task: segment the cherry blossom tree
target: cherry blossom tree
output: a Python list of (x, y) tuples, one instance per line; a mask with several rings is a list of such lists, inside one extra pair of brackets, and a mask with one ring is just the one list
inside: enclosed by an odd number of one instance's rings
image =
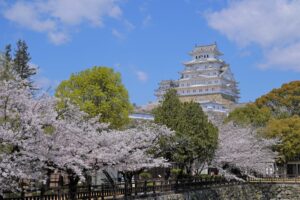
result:
[(232, 171), (238, 169), (241, 175), (245, 175), (249, 176), (257, 174), (266, 174), (266, 169), (274, 164), (277, 153), (272, 151), (271, 147), (277, 143), (277, 140), (264, 139), (258, 135), (256, 130), (252, 127), (242, 127), (238, 126), (231, 122), (226, 124), (219, 123), (219, 146), (216, 153), (213, 161), (213, 165), (219, 169), (220, 173), (224, 175), (228, 178), (238, 178)]
[(43, 160), (45, 160), (42, 154), (38, 153), (39, 147), (42, 141), (44, 141), (43, 126), (47, 120), (40, 112), (39, 107), (31, 97), (30, 91), (24, 88), (23, 82), (19, 80), (0, 81), (0, 139), (1, 143), (0, 156), (0, 186), (4, 185), (0, 189), (0, 193), (6, 190), (11, 190), (18, 189), (20, 185), (20, 180), (25, 179), (30, 180), (40, 178)]
[(104, 168), (108, 166), (112, 166), (119, 170), (128, 171), (158, 166), (166, 165), (166, 161), (161, 158), (157, 158), (149, 153), (151, 149), (157, 146), (160, 137), (166, 137), (173, 134), (169, 129), (159, 126), (141, 126), (137, 128), (122, 131), (108, 130), (108, 124), (100, 124), (98, 118), (89, 118), (86, 113), (79, 110), (76, 106), (69, 104), (65, 109), (58, 112), (56, 108), (57, 102), (55, 98), (45, 95), (38, 98), (33, 96), (26, 84), (16, 78), (8, 81), (0, 81), (0, 139), (1, 143), (0, 162), (0, 185), (6, 185), (0, 188), (0, 194), (4, 191), (9, 190), (18, 189), (22, 180), (32, 180), (41, 181), (45, 179), (45, 174), (50, 171), (57, 169), (68, 174), (69, 180), (70, 198), (75, 198), (76, 192), (76, 187), (79, 180), (84, 180), (86, 172), (95, 168)]

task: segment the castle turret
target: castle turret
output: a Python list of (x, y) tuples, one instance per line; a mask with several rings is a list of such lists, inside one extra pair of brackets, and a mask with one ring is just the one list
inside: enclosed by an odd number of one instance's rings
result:
[(206, 111), (212, 111), (227, 112), (231, 106), (237, 103), (239, 98), (239, 92), (237, 88), (237, 84), (231, 71), (229, 65), (219, 58), (223, 54), (218, 50), (216, 42), (215, 44), (200, 46), (196, 46), (189, 54), (193, 57), (190, 61), (183, 63), (185, 67), (183, 71), (180, 72), (181, 78), (176, 82), (177, 86), (176, 88), (179, 95), (180, 100), (184, 102), (187, 101), (191, 101), (198, 102), (202, 107)]

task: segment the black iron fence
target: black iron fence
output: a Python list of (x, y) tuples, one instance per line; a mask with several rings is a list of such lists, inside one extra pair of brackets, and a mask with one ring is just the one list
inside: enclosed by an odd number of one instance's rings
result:
[[(100, 199), (102, 200), (107, 199), (127, 199), (129, 198), (134, 199), (135, 197), (152, 196), (158, 195), (170, 192), (182, 192), (188, 190), (196, 190), (209, 187), (216, 186), (220, 186), (230, 184), (239, 184), (239, 182), (229, 182), (222, 178), (218, 177), (216, 178), (212, 177), (210, 178), (198, 178), (178, 180), (154, 180), (136, 181), (130, 184), (122, 183), (115, 184), (114, 186), (104, 185), (80, 186), (77, 187), (76, 196), (77, 199), (87, 199), (91, 200)], [(19, 194), (13, 193), (9, 193), (5, 194), (4, 199), (8, 200), (65, 200), (70, 199), (68, 187), (61, 187), (59, 188), (53, 188), (49, 190), (45, 191), (37, 190), (25, 190)]]

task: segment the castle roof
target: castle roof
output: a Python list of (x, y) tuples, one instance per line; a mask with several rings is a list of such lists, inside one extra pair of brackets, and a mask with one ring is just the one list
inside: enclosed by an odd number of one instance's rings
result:
[(206, 53), (212, 53), (216, 55), (223, 55), (218, 49), (217, 45), (215, 42), (214, 44), (206, 45), (196, 45), (195, 47), (189, 54), (193, 56), (197, 54)]

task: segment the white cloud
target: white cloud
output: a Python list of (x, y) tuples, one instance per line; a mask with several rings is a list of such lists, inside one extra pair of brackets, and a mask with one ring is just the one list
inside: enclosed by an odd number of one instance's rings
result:
[(130, 21), (126, 20), (125, 19), (123, 23), (124, 25), (128, 31), (131, 31), (135, 29), (135, 27)]
[(143, 27), (145, 27), (149, 26), (152, 20), (152, 16), (149, 14), (144, 18), (142, 23)]
[(69, 42), (69, 35), (63, 32), (49, 32), (48, 35), (49, 38), (54, 44), (59, 45), (67, 42), (68, 40)]
[(292, 44), (286, 47), (283, 47), (279, 48), (275, 47), (269, 50), (265, 55), (266, 59), (265, 63), (259, 65), (260, 68), (265, 69), (275, 67), (279, 69), (286, 70), (291, 70), (295, 71), (300, 72), (300, 42), (294, 44)]
[(15, 22), (23, 26), (39, 32), (55, 30), (56, 28), (56, 23), (53, 21), (49, 19), (45, 20), (40, 19), (39, 14), (36, 10), (35, 6), (24, 2), (16, 2), (14, 5), (4, 12), (4, 17), (5, 17), (11, 21)]
[(35, 31), (48, 33), (47, 34), (50, 40), (56, 44), (60, 44), (69, 40), (69, 36), (67, 30), (74, 26), (78, 26), (83, 23), (87, 23), (93, 26), (99, 27), (103, 26), (105, 17), (111, 17), (117, 19), (121, 17), (122, 13), (121, 9), (118, 5), (118, 0), (80, 0), (76, 1), (72, 0), (47, 0), (43, 1), (35, 0), (30, 2), (22, 1), (18, 1), (7, 6), (5, 6), (3, 14), (5, 18), (22, 26)]
[(125, 37), (122, 33), (115, 29), (112, 29), (112, 35), (119, 39), (124, 39)]
[(144, 82), (146, 82), (148, 80), (148, 76), (145, 72), (141, 71), (136, 71), (135, 73), (139, 81)]
[(49, 92), (53, 90), (59, 85), (59, 81), (57, 80), (52, 80), (48, 78), (43, 76), (40, 76), (35, 78), (35, 82), (34, 82), (36, 87), (39, 89), (41, 89), (43, 91), (47, 91)]
[(253, 44), (259, 45), (264, 53), (265, 59), (263, 66), (266, 68), (273, 68), (286, 69), (300, 71), (300, 59), (296, 56), (297, 52), (286, 52), (289, 51), (297, 51), (300, 41), (300, 1), (292, 0), (240, 0), (230, 1), (227, 7), (219, 11), (210, 12), (206, 14), (206, 18), (210, 26), (225, 35), (229, 40), (233, 41), (243, 48)]

